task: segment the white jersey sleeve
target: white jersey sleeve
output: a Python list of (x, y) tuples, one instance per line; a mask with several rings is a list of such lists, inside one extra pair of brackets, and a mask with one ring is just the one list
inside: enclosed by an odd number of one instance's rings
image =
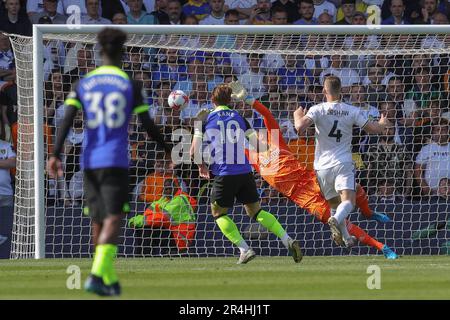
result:
[(306, 115), (309, 118), (315, 123), (316, 137), (316, 144), (314, 166), (315, 170), (327, 169), (343, 163), (352, 162), (351, 144), (353, 136), (353, 126), (356, 125), (362, 128), (367, 124), (368, 120), (367, 114), (358, 108), (348, 104), (339, 102), (323, 103), (312, 107)]

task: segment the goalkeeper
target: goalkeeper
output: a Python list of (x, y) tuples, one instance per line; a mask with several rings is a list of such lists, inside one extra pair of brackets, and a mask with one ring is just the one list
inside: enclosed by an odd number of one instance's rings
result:
[[(247, 155), (255, 170), (259, 172), (261, 176), (270, 185), (299, 206), (315, 216), (322, 223), (326, 224), (330, 215), (330, 208), (326, 201), (322, 195), (313, 170), (307, 170), (295, 157), (283, 139), (281, 133), (278, 123), (269, 110), (256, 99), (247, 95), (247, 92), (239, 82), (232, 82), (228, 85), (232, 88), (233, 94), (233, 98), (237, 100), (243, 100), (262, 115), (267, 131), (267, 151), (261, 152), (257, 152), (251, 149), (247, 150)], [(347, 221), (347, 228), (350, 234), (354, 236), (361, 242), (383, 252), (384, 256), (388, 259), (394, 259), (398, 258), (397, 254), (386, 245), (379, 242), (370, 236), (359, 227)], [(358, 185), (356, 203), (365, 217), (371, 219), (381, 222), (387, 222), (391, 220), (384, 214), (374, 212), (370, 209), (365, 191), (362, 187)]]
[(179, 251), (185, 251), (192, 243), (194, 239), (196, 231), (196, 218), (195, 211), (197, 207), (197, 200), (181, 190), (181, 188), (177, 190), (173, 179), (168, 179), (164, 181), (164, 188), (162, 198), (153, 202), (147, 207), (143, 215), (138, 215), (128, 220), (128, 227), (141, 228), (147, 227), (154, 228), (163, 228), (171, 231), (171, 234)]

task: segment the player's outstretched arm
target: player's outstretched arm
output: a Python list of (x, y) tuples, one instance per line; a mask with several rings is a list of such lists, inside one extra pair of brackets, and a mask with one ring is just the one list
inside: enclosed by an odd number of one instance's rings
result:
[(312, 119), (306, 116), (305, 115), (305, 110), (301, 107), (299, 107), (294, 113), (294, 125), (298, 135), (301, 135), (307, 128), (313, 124), (313, 123)]
[(160, 129), (149, 116), (148, 112), (143, 112), (138, 114), (139, 120), (140, 120), (148, 135), (157, 143), (159, 147), (163, 148), (167, 155), (171, 154), (172, 147), (164, 141), (164, 138), (160, 131)]
[(364, 131), (370, 134), (383, 134), (383, 133), (387, 127), (391, 125), (390, 121), (382, 114), (378, 122), (376, 121), (370, 121), (364, 126), (362, 128)]
[(66, 109), (64, 118), (57, 135), (56, 142), (52, 155), (49, 159), (47, 165), (47, 171), (51, 177), (56, 178), (57, 176), (62, 177), (63, 175), (61, 156), (62, 149), (66, 138), (77, 114), (78, 108), (73, 105), (66, 105)]

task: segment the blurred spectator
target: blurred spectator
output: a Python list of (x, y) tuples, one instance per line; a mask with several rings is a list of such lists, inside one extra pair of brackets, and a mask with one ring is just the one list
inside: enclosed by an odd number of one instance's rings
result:
[(182, 24), (187, 25), (197, 25), (199, 24), (199, 20), (197, 19), (195, 15), (186, 15), (188, 16), (184, 16), (184, 18), (182, 20)]
[(181, 24), (182, 14), (182, 8), (181, 4), (179, 0), (168, 0), (167, 9), (167, 13), (169, 17), (170, 24), (173, 25)]
[(295, 129), (293, 115), (298, 106), (302, 104), (300, 100), (299, 95), (297, 95), (295, 90), (288, 90), (286, 95), (281, 96), (280, 99), (283, 103), (286, 99), (286, 103), (280, 104), (280, 109), (277, 116), (283, 137), (288, 143), (292, 140), (298, 140), (298, 135)]
[(414, 170), (414, 174), (423, 195), (435, 194), (439, 186), (439, 183), (442, 178), (450, 178), (450, 165), (449, 122), (442, 117), (437, 124), (433, 126), (431, 140), (429, 144), (425, 145), (417, 156)]
[(145, 53), (143, 52), (143, 48), (137, 47), (130, 47), (126, 50), (128, 51), (127, 56), (128, 56), (126, 60), (124, 61), (123, 66), (124, 70), (129, 73), (132, 74), (137, 71), (147, 70), (149, 69), (149, 65), (143, 61), (144, 59)]
[(153, 15), (148, 14), (146, 11), (142, 10), (143, 2), (143, 0), (128, 0), (127, 2), (130, 9), (130, 10), (127, 16), (127, 20), (128, 24), (133, 25), (145, 25), (158, 24), (158, 22), (155, 16)]
[[(170, 24), (170, 21), (167, 9), (168, 4), (168, 0), (156, 0), (155, 3), (154, 10), (150, 14), (156, 17), (157, 21), (161, 24)], [(150, 12), (148, 8), (147, 6), (147, 12)]]
[(128, 24), (127, 16), (123, 13), (119, 12), (119, 13), (114, 14), (112, 18), (112, 24), (114, 24), (118, 25), (123, 24), (123, 25)]
[[(303, 64), (305, 69), (307, 69), (314, 78), (314, 83), (319, 83), (319, 77), (323, 70), (330, 66), (330, 56), (319, 55), (315, 55), (311, 54), (303, 57)], [(318, 48), (326, 48), (327, 46), (323, 36), (317, 35), (308, 35), (305, 46), (309, 49), (314, 50)], [(325, 13), (321, 16), (330, 16)]]
[(188, 106), (181, 111), (180, 117), (184, 125), (194, 128), (194, 121), (196, 118), (196, 116), (201, 109), (213, 109), (213, 105), (208, 101), (208, 92), (207, 83), (203, 81), (194, 81), (193, 84), (188, 105)]
[[(379, 110), (373, 106), (375, 103), (371, 100), (367, 98), (368, 96), (364, 87), (360, 85), (356, 84), (351, 87), (349, 97), (349, 103), (359, 108), (362, 113), (371, 121), (377, 120), (380, 116)], [(370, 142), (370, 136), (363, 130), (359, 128), (355, 127), (353, 131), (353, 143), (354, 147), (353, 149), (357, 156), (365, 154), (369, 146)]]
[(356, 11), (353, 15), (351, 24), (354, 25), (366, 25), (367, 23), (367, 17), (365, 13), (360, 12)]
[(15, 60), (13, 52), (12, 53), (10, 42), (8, 37), (2, 33), (0, 33), (0, 92), (4, 85), (8, 84), (9, 81), (15, 81), (16, 74), (15, 71)]
[(260, 98), (265, 92), (265, 88), (263, 82), (264, 74), (260, 70), (261, 55), (254, 53), (250, 53), (247, 57), (248, 64), (249, 66), (249, 70), (245, 72), (240, 75), (238, 75), (238, 79), (241, 84), (246, 88), (249, 94), (256, 98)]
[(16, 168), (16, 155), (10, 143), (5, 140), (5, 129), (1, 116), (0, 118), (0, 258), (9, 258), (11, 242), (13, 222), (14, 198), (13, 182), (10, 170)]
[(224, 8), (225, 4), (224, 0), (209, 0), (209, 4), (211, 9), (211, 13), (206, 17), (202, 20), (201, 19), (200, 24), (207, 25), (222, 25), (226, 22), (224, 22), (225, 18), (225, 12)]
[(284, 67), (278, 69), (277, 74), (279, 77), (279, 81), (280, 89), (283, 91), (293, 87), (295, 88), (297, 92), (302, 91), (306, 93), (307, 87), (314, 82), (312, 75), (308, 70), (301, 68), (298, 64), (297, 56), (293, 55), (284, 55)]
[(368, 72), (367, 77), (363, 79), (362, 84), (367, 86), (367, 99), (376, 106), (378, 102), (385, 99), (385, 88), (383, 84), (388, 81), (382, 81), (388, 77), (384, 68), (379, 66), (372, 66), (368, 68)]
[[(86, 48), (82, 48), (77, 51), (77, 66), (64, 75), (64, 84), (69, 86), (73, 83), (78, 80), (89, 72), (95, 69), (95, 66), (93, 58), (93, 53), (91, 48), (87, 47)], [(66, 87), (64, 91), (69, 91)]]
[(183, 14), (187, 16), (189, 15), (193, 15), (198, 19), (196, 20), (200, 21), (208, 16), (211, 12), (211, 8), (209, 3), (208, 0), (188, 0), (183, 6), (182, 10)]
[(284, 0), (277, 0), (273, 2), (272, 3), (272, 16), (274, 13), (274, 9), (279, 8), (283, 8), (286, 13), (287, 11), (287, 22), (283, 23), (284, 24), (291, 24), (300, 19), (300, 17), (298, 1)]
[(439, 183), (439, 186), (437, 192), (438, 196), (446, 200), (450, 200), (450, 179), (448, 178), (442, 178)]
[[(80, 14), (83, 15), (87, 14), (86, 4), (85, 0), (59, 0), (58, 7), (58, 12), (62, 14), (69, 15), (75, 13), (73, 10), (74, 6), (78, 7), (80, 11)], [(104, 2), (109, 2), (108, 0)]]
[[(236, 45), (236, 36), (234, 35), (221, 34), (216, 37), (216, 40), (214, 46), (216, 48), (234, 48)], [(237, 10), (231, 9), (227, 11), (226, 10), (224, 21), (225, 25), (238, 25), (240, 24), (239, 19), (239, 13)]]
[(388, 18), (382, 21), (382, 24), (388, 25), (409, 24), (411, 24), (410, 23), (405, 16), (405, 9), (404, 0), (391, 0), (390, 10), (391, 16)]
[(259, 129), (264, 127), (264, 123), (262, 118), (259, 113), (253, 110), (251, 106), (242, 101), (240, 101), (235, 103), (235, 110), (237, 110), (240, 114), (243, 117), (247, 120), (251, 127), (255, 129)]
[(43, 0), (43, 9), (42, 11), (33, 13), (30, 17), (31, 21), (33, 24), (37, 24), (39, 21), (39, 19), (46, 16), (50, 18), (51, 22), (54, 24), (65, 24), (67, 19), (64, 15), (57, 12), (58, 2), (58, 0)]
[(404, 111), (407, 116), (414, 112), (419, 111), (427, 107), (432, 100), (440, 99), (440, 94), (435, 89), (432, 85), (431, 80), (431, 71), (429, 67), (420, 67), (413, 70), (414, 80), (413, 79), (414, 84), (411, 90), (406, 93), (405, 98)]
[(187, 78), (187, 68), (185, 64), (181, 61), (177, 49), (162, 49), (164, 53), (164, 56), (162, 56), (160, 61), (155, 65), (156, 67), (152, 73), (152, 80), (154, 84), (158, 84), (159, 81), (169, 81), (173, 83), (186, 80)]
[(325, 12), (323, 12), (318, 16), (317, 21), (319, 25), (329, 25), (333, 24), (333, 18), (329, 13)]
[(28, 16), (19, 13), (20, 9), (20, 4), (19, 0), (5, 0), (5, 6), (6, 12), (0, 16), (0, 30), (6, 33), (16, 34), (21, 35), (28, 36), (32, 36), (32, 25), (28, 17)]
[(440, 12), (436, 12), (433, 16), (432, 19), (431, 24), (436, 24), (434, 25), (441, 24), (448, 24), (449, 22), (449, 21), (448, 17), (444, 14)]
[(153, 102), (149, 110), (150, 117), (154, 120), (156, 124), (165, 126), (168, 122), (168, 118), (171, 117), (172, 111), (169, 105), (167, 100), (171, 92), (171, 87), (170, 82), (166, 81), (160, 81), (154, 91), (156, 95), (153, 100)]
[[(355, 5), (355, 11), (364, 12), (366, 12), (368, 5), (365, 1), (366, 0), (356, 0), (354, 1)], [(334, 0), (334, 2), (337, 8), (338, 8), (336, 16), (336, 20), (339, 21), (345, 19), (345, 16), (342, 4), (340, 7)], [(340, 2), (343, 4), (346, 2), (344, 1), (337, 1)]]
[(183, 90), (186, 94), (191, 95), (193, 88), (193, 83), (199, 81), (204, 82), (206, 77), (205, 72), (204, 57), (197, 55), (188, 58), (187, 65), (187, 78), (182, 80), (178, 81), (173, 88), (173, 90)]
[(344, 57), (337, 55), (331, 55), (331, 62), (330, 67), (324, 70), (320, 75), (320, 83), (322, 86), (326, 76), (330, 75), (334, 75), (340, 78), (342, 86), (342, 93), (345, 94), (349, 93), (352, 85), (360, 83), (360, 79), (358, 74), (355, 70), (348, 68), (343, 60)]
[[(61, 66), (65, 64), (66, 57), (66, 53), (63, 41), (57, 40), (47, 40), (43, 39), (44, 47), (44, 67), (43, 65), (44, 73), (44, 78), (47, 79), (51, 71), (52, 70)], [(50, 19), (47, 17), (42, 17), (39, 22), (40, 24), (42, 19)]]
[(64, 153), (66, 155), (63, 163), (64, 169), (64, 187), (62, 189), (64, 193), (64, 205), (65, 207), (74, 205), (83, 198), (83, 177), (80, 165), (80, 159), (83, 140), (84, 139), (82, 114), (78, 113), (75, 119), (65, 142)]
[(314, 17), (314, 5), (313, 0), (300, 0), (299, 3), (298, 10), (300, 17), (301, 18), (297, 20), (292, 24), (299, 25), (313, 25), (318, 24), (318, 19)]
[(338, 25), (351, 25), (353, 21), (352, 21), (354, 13), (355, 13), (355, 0), (342, 0), (342, 4), (340, 8), (342, 10), (344, 17), (336, 22), (335, 24)]
[(257, 0), (257, 5), (253, 8), (247, 21), (247, 24), (257, 25), (272, 24), (271, 13), (271, 5), (272, 5), (270, 0)]
[(65, 97), (65, 93), (63, 90), (63, 75), (60, 69), (53, 69), (46, 84), (44, 101), (45, 109), (45, 115), (51, 125), (56, 128), (59, 128), (62, 123), (63, 118), (65, 113), (64, 103)]
[(100, 5), (99, 0), (85, 0), (86, 9), (87, 13), (86, 14), (81, 16), (81, 24), (111, 24), (111, 21), (108, 19), (106, 19), (101, 16)]
[(221, 73), (216, 72), (215, 67), (216, 63), (216, 59), (212, 56), (207, 56), (204, 63), (205, 65), (205, 71), (207, 86), (208, 86), (207, 90), (210, 92), (218, 85), (222, 83), (223, 83), (223, 77), (219, 75)]
[[(42, 13), (46, 11), (45, 6), (45, 0), (27, 0), (26, 3), (26, 12), (32, 22), (32, 19), (31, 19), (34, 15)], [(61, 15), (65, 16), (62, 5), (59, 4), (59, 0), (55, 0), (56, 6), (56, 12)]]
[(416, 18), (415, 23), (418, 24), (431, 24), (433, 19), (434, 14), (438, 12), (438, 0), (422, 0), (421, 3), (421, 9), (420, 16)]
[(279, 6), (279, 7), (272, 8), (271, 15), (272, 24), (275, 25), (284, 25), (288, 24), (288, 13), (284, 7)]
[(319, 17), (323, 12), (327, 13), (333, 18), (333, 22), (335, 21), (336, 15), (336, 8), (334, 4), (326, 0), (313, 0), (315, 9), (314, 12), (314, 18), (319, 18)]

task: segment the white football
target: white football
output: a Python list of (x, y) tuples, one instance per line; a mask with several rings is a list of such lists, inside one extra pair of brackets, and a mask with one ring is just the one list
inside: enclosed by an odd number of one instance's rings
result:
[(188, 104), (189, 100), (189, 98), (183, 91), (179, 90), (175, 90), (170, 93), (170, 94), (168, 98), (168, 102), (169, 106), (175, 110), (181, 110), (185, 108)]

